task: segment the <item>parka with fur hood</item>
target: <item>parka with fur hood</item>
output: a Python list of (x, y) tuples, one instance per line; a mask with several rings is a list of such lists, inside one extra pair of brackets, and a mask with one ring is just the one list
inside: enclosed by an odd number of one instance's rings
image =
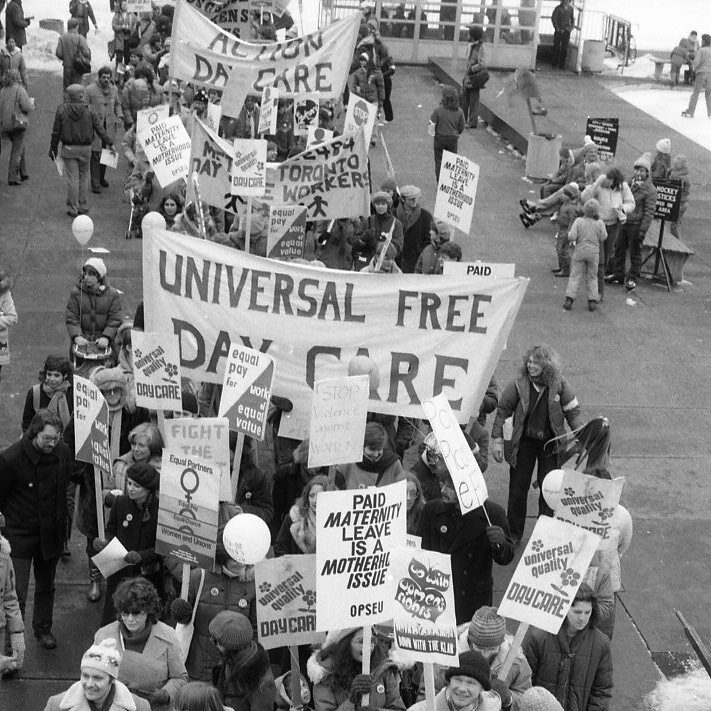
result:
[[(16, 591), (14, 570), (10, 556), (11, 548), (9, 541), (0, 534), (0, 632), (4, 630), (6, 637), (12, 634), (24, 632), (24, 624), (20, 610)], [(0, 647), (0, 657), (6, 651)]]
[(71, 341), (78, 336), (82, 336), (90, 341), (94, 341), (103, 336), (112, 341), (122, 321), (122, 307), (120, 293), (109, 284), (106, 274), (99, 279), (95, 288), (89, 288), (80, 277), (69, 297), (65, 312), (65, 322), (68, 334)]

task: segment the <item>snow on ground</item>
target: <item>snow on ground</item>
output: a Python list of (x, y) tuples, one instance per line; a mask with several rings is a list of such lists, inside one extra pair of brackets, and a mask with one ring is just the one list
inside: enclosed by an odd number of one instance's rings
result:
[(676, 711), (680, 709), (684, 711), (709, 711), (711, 695), (711, 679), (705, 669), (701, 668), (687, 674), (668, 680), (660, 681), (652, 692), (645, 697), (645, 707), (651, 711)]
[[(660, 85), (635, 85), (612, 89), (619, 97), (630, 103), (706, 149), (711, 151), (711, 119), (707, 118), (706, 106), (703, 94), (700, 95), (695, 114), (695, 119), (681, 117), (681, 112), (687, 108), (691, 91), (690, 87), (672, 87), (656, 88)], [(672, 145), (672, 153), (676, 152)]]
[[(625, 67), (619, 67), (620, 63), (618, 59), (611, 57), (606, 57), (604, 61), (605, 69), (602, 73), (603, 76), (621, 76), (631, 78), (637, 78), (652, 79), (654, 76), (655, 65), (651, 60), (654, 55), (648, 53), (638, 57), (635, 62)], [(668, 66), (664, 79), (669, 79)]]

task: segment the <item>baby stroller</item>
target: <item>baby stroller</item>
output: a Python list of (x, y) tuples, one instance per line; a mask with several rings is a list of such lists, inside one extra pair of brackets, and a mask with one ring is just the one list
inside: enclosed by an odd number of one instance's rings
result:
[(125, 233), (125, 239), (142, 239), (142, 230), (141, 225), (143, 218), (151, 209), (149, 202), (153, 192), (154, 186), (153, 181), (154, 175), (153, 171), (149, 170), (144, 174), (143, 179), (137, 187), (129, 186), (128, 191), (131, 207), (129, 226)]
[(70, 361), (73, 368), (74, 374), (84, 378), (89, 379), (93, 371), (100, 367), (105, 366), (109, 367), (113, 365), (115, 360), (115, 355), (110, 344), (104, 349), (100, 349), (96, 342), (88, 341), (84, 344), (80, 345), (73, 343), (70, 349)]

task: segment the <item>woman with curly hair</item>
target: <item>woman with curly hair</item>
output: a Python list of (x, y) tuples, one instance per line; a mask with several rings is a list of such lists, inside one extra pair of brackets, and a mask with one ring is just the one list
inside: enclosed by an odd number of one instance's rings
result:
[(446, 150), (456, 154), (458, 149), (458, 139), (465, 127), (465, 116), (460, 104), (460, 94), (455, 87), (447, 85), (442, 87), (441, 103), (433, 110), (430, 119), (429, 132), (433, 137), (435, 176), (438, 182), (441, 167), (442, 153)]
[(177, 193), (171, 192), (163, 197), (158, 208), (158, 212), (163, 216), (166, 222), (166, 229), (170, 230), (175, 223), (176, 219), (183, 209), (183, 200)]
[(307, 664), (308, 676), (314, 685), (313, 692), (315, 711), (353, 711), (361, 706), (361, 699), (364, 694), (369, 694), (369, 707), (373, 709), (405, 710), (405, 705), (400, 694), (400, 675), (396, 662), (389, 656), (383, 657), (372, 636), (370, 649), (372, 673), (361, 674), (363, 654), (363, 629), (351, 629), (329, 631), (322, 648), (313, 653)]
[(316, 547), (316, 503), (318, 494), (329, 489), (329, 483), (328, 476), (320, 474), (307, 481), (298, 499), (291, 507), (288, 515), (284, 519), (274, 543), (275, 557), (290, 554), (304, 554), (315, 553)]
[[(506, 386), (500, 398), (492, 430), (491, 449), (494, 460), (501, 463), (504, 459), (503, 422), (513, 415), (513, 431), (506, 459), (510, 467), (510, 478), (507, 515), (512, 539), (516, 545), (523, 536), (527, 510), (527, 500), (533, 471), (537, 466), (537, 481), (540, 489), (547, 473), (559, 467), (559, 453), (563, 455), (565, 448), (560, 438), (553, 443), (548, 441), (565, 434), (566, 421), (571, 430), (582, 425), (579, 403), (573, 391), (562, 375), (557, 353), (546, 344), (531, 347), (525, 354), (517, 377)], [(552, 511), (539, 493), (539, 515), (552, 515)]]
[(50, 355), (46, 357), (38, 376), (39, 383), (32, 386), (27, 392), (23, 411), (21, 427), (23, 432), (27, 430), (30, 422), (38, 410), (47, 409), (59, 417), (65, 428), (72, 418), (73, 405), (72, 384), (72, 368), (68, 358), (56, 355)]
[(111, 638), (123, 652), (119, 668), (118, 679), (125, 684), (132, 693), (149, 701), (152, 711), (167, 710), (179, 690), (187, 681), (187, 674), (182, 658), (179, 642), (173, 629), (159, 620), (161, 608), (161, 602), (155, 587), (143, 577), (136, 577), (122, 581), (113, 594), (113, 604), (116, 610), (116, 620), (99, 629), (94, 636), (94, 643), (98, 644)]

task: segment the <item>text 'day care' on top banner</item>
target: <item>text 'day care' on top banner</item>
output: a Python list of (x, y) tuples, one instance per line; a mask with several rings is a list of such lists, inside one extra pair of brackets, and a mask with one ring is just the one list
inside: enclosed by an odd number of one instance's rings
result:
[(429, 421), (455, 487), (462, 515), (483, 505), (488, 497), (487, 487), (480, 468), (446, 397), (441, 394), (423, 403), (425, 415)]
[(191, 143), (190, 138), (179, 116), (174, 115), (153, 125), (142, 134), (138, 134), (138, 138), (161, 186), (166, 187), (179, 179), (187, 177), (190, 166)]
[(479, 175), (479, 166), (468, 158), (445, 150), (442, 157), (441, 169), (434, 210), (434, 217), (466, 233), (470, 230), (474, 207)]
[(291, 262), (280, 262), (165, 230), (153, 230), (143, 241), (143, 289), (145, 305), (146, 330), (179, 339), (183, 374), (196, 380), (221, 384), (231, 343), (239, 343), (272, 356), (276, 362), (274, 394), (291, 399), (295, 412), (305, 412), (309, 423), (311, 392), (315, 381), (343, 375), (354, 356), (364, 355), (374, 362), (381, 382), (370, 394), (369, 410), (385, 414), (423, 418), (422, 401), (441, 393), (446, 395), (459, 422), (464, 424), (478, 409), (526, 290), (528, 279), (474, 279), (464, 276), (441, 279), (441, 275), (383, 275), (321, 269)]
[(391, 569), (391, 575), (394, 588), (393, 622), (396, 646), (411, 660), (453, 666), (457, 659), (457, 631), (450, 555), (408, 547), (394, 552)]
[(316, 555), (306, 555), (290, 555), (264, 560), (255, 564), (254, 570), (257, 606), (256, 610), (258, 638), (260, 643), (267, 649), (295, 645), (307, 644), (324, 641), (324, 633), (316, 632)]
[(210, 462), (220, 471), (220, 478), (219, 501), (231, 501), (230, 475), (231, 459), (229, 445), (229, 422), (225, 417), (199, 418), (188, 417), (182, 418), (165, 419), (165, 448), (179, 455), (190, 458)]
[(363, 455), (363, 446), (369, 395), (369, 375), (358, 376), (343, 376), (336, 378), (316, 381), (314, 387), (310, 423), (308, 468), (314, 468), (327, 465), (360, 462)]
[(586, 572), (600, 541), (600, 537), (590, 531), (562, 521), (543, 516), (538, 519), (529, 541), (498, 608), (499, 615), (527, 623), (554, 634), (558, 632)]
[(253, 349), (232, 343), (229, 352), (218, 415), (229, 419), (230, 429), (262, 441), (265, 436), (266, 422), (274, 375), (274, 359), (270, 356)]
[(265, 193), (267, 140), (262, 139), (234, 139), (234, 155), (231, 172), (231, 192), (236, 195), (251, 196), (261, 196)]
[(182, 410), (181, 373), (177, 339), (164, 337), (158, 334), (132, 330), (131, 334), (136, 400), (137, 406), (158, 410)]
[(304, 257), (305, 241), (306, 207), (299, 205), (269, 205), (269, 225), (267, 239), (267, 257), (274, 259), (285, 260)]
[(391, 618), (393, 606), (390, 581), (388, 577), (394, 548), (404, 548), (406, 532), (406, 483), (402, 481), (386, 487), (318, 493), (316, 514), (318, 543), (316, 554), (317, 630), (324, 631), (377, 623)]
[(164, 556), (171, 555), (183, 562), (209, 570), (213, 568), (217, 537), (219, 472), (212, 462), (185, 456), (164, 448), (161, 467), (159, 507), (155, 551)]
[(605, 480), (576, 471), (564, 470), (559, 503), (555, 508), (555, 518), (580, 526), (597, 534), (604, 540), (609, 540), (612, 529), (612, 520), (619, 502), (624, 482), (623, 477), (612, 480)]
[(73, 385), (75, 436), (75, 458), (93, 465), (106, 472), (111, 472), (111, 460), (109, 438), (109, 417), (108, 406), (101, 392), (94, 383), (82, 377), (74, 376)]

